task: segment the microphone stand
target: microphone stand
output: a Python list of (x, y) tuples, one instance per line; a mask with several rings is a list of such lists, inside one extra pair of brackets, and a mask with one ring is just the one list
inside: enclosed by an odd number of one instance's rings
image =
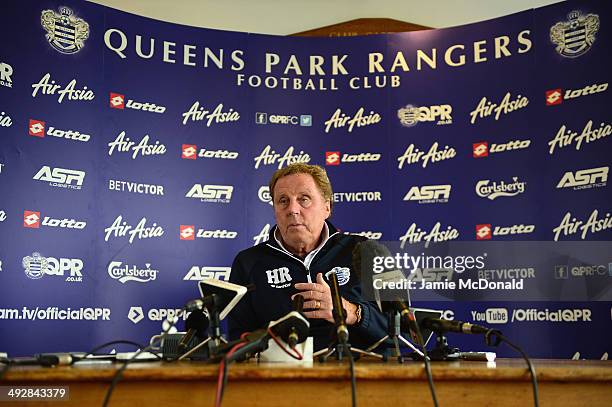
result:
[[(404, 358), (401, 354), (400, 347), (400, 341), (423, 359), (424, 355), (423, 352), (418, 349), (414, 344), (401, 335), (401, 317), (400, 312), (396, 310), (387, 312), (388, 320), (388, 334), (366, 349), (367, 353), (380, 345), (388, 339), (391, 338), (394, 344), (392, 357), (396, 357), (398, 362), (399, 363), (403, 363)], [(388, 360), (386, 354), (383, 358), (384, 362)]]
[(217, 294), (211, 294), (203, 299), (204, 303), (209, 315), (210, 324), (209, 328), (211, 333), (209, 337), (179, 357), (178, 360), (182, 360), (190, 356), (204, 346), (208, 345), (209, 357), (212, 358), (216, 356), (220, 347), (222, 342), (227, 344), (227, 341), (221, 336), (220, 317), (220, 313), (218, 305), (220, 299)]

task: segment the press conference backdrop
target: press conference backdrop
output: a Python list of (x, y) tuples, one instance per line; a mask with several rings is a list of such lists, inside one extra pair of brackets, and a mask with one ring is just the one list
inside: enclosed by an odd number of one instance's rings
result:
[[(85, 350), (111, 339), (129, 339), (144, 342), (160, 331), (162, 318), (198, 294), (196, 281), (206, 277), (228, 279), (233, 258), (238, 251), (262, 241), (274, 222), (267, 182), (275, 170), (297, 161), (325, 166), (335, 187), (332, 222), (343, 230), (377, 239), (411, 244), (426, 240), (612, 240), (611, 195), (608, 179), (611, 143), (610, 32), (612, 17), (609, 1), (569, 1), (485, 22), (448, 29), (354, 38), (292, 38), (208, 30), (156, 21), (83, 1), (4, 1), (0, 31), (0, 285), (0, 350), (15, 355), (44, 351)], [(611, 302), (522, 302), (518, 294), (515, 302), (448, 302), (417, 305), (444, 308), (446, 317), (490, 324), (522, 344), (531, 356), (599, 358), (610, 350)], [(612, 276), (612, 264), (590, 270), (533, 270), (567, 280)], [(484, 350), (482, 338), (454, 336), (448, 340), (463, 350)], [(502, 279), (532, 272), (526, 268), (501, 275)], [(513, 354), (501, 348), (499, 355)]]

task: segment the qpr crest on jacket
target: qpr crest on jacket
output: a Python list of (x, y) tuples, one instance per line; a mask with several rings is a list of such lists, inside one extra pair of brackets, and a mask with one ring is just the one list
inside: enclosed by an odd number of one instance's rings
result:
[(348, 283), (350, 279), (350, 269), (346, 267), (335, 267), (328, 272), (324, 274), (326, 278), (329, 279), (329, 275), (332, 273), (336, 274), (339, 286), (342, 286)]
[(65, 54), (72, 54), (81, 50), (90, 33), (89, 24), (82, 19), (73, 15), (73, 11), (66, 7), (59, 7), (60, 14), (52, 10), (44, 10), (41, 15), (41, 24), (47, 33), (46, 37), (50, 45), (59, 52)]
[(572, 58), (578, 57), (586, 53), (591, 47), (595, 41), (595, 35), (599, 29), (600, 25), (599, 15), (593, 14), (588, 14), (584, 17), (579, 10), (574, 10), (568, 14), (568, 20), (557, 23), (550, 28), (550, 38), (553, 43), (557, 45), (556, 50), (561, 56)]

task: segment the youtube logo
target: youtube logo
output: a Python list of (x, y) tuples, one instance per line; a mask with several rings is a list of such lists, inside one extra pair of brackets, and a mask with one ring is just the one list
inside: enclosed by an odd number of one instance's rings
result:
[(480, 225), (476, 225), (476, 240), (490, 240), (492, 237), (492, 229), (491, 224), (478, 224)]
[(327, 151), (325, 154), (325, 164), (328, 165), (334, 165), (336, 166), (340, 164), (340, 152), (338, 151)]
[(44, 138), (45, 134), (45, 122), (43, 121), (31, 119), (30, 118), (28, 127), (29, 135), (32, 136)]
[(25, 210), (24, 213), (24, 217), (23, 226), (27, 228), (39, 228), (40, 226), (40, 212), (31, 211)]
[(546, 106), (558, 105), (562, 103), (563, 101), (562, 90), (563, 89), (559, 88), (557, 89), (549, 90), (545, 92), (546, 100)]
[(195, 240), (195, 226), (193, 225), (180, 225), (180, 232), (179, 234), (180, 240)]
[(194, 145), (183, 144), (182, 147), (182, 153), (181, 157), (182, 159), (186, 159), (195, 160), (197, 157), (197, 147), (198, 146)]
[(488, 144), (488, 142), (479, 142), (477, 143), (473, 143), (473, 156), (474, 158), (478, 158), (487, 157), (489, 153)]
[(120, 109), (124, 109), (125, 107), (125, 96), (121, 94), (111, 92), (110, 95), (110, 106), (111, 108)]

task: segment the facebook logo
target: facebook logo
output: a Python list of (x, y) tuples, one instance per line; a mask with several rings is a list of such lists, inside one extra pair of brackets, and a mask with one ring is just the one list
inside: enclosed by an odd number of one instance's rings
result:
[(300, 126), (307, 127), (311, 127), (312, 125), (312, 116), (310, 115), (301, 115), (300, 118)]
[(267, 124), (267, 113), (257, 112), (256, 115), (256, 124)]
[(555, 267), (555, 279), (568, 279), (569, 277), (569, 269), (567, 265), (558, 265), (556, 266)]

